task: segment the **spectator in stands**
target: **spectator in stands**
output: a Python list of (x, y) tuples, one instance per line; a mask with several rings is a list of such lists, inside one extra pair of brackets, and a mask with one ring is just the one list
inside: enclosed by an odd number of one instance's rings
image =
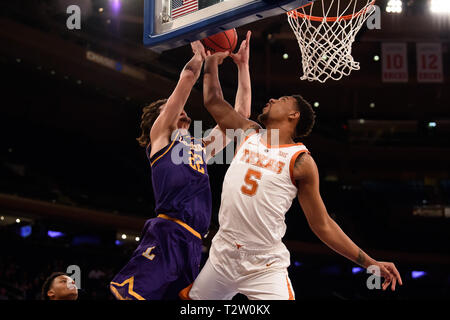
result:
[(42, 300), (78, 300), (78, 290), (73, 279), (70, 278), (66, 273), (60, 272), (54, 272), (46, 279), (43, 285), (42, 290)]
[(0, 287), (0, 300), (9, 300), (8, 296), (7, 295), (6, 289), (2, 287), (1, 289)]

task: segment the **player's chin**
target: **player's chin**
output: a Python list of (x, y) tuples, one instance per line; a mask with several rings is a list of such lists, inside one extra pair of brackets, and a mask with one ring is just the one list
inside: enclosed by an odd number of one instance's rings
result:
[(258, 115), (257, 119), (260, 123), (265, 124), (266, 120), (267, 122), (268, 117), (268, 113), (266, 112), (267, 113), (262, 113), (259, 115)]
[(179, 119), (178, 123), (178, 127), (181, 128), (189, 128), (189, 127), (191, 123), (191, 119), (187, 117), (183, 117)]

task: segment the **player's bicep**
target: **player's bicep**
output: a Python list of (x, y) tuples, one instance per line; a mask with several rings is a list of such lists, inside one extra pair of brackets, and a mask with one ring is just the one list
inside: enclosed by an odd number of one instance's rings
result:
[(250, 121), (236, 111), (226, 100), (220, 99), (216, 97), (211, 99), (205, 100), (205, 106), (218, 125), (219, 125), (221, 130), (225, 132), (226, 129), (243, 129), (249, 126)]
[(328, 223), (329, 216), (319, 190), (319, 175), (317, 167), (311, 155), (305, 154), (303, 162), (297, 168), (298, 199), (310, 227), (314, 230), (324, 226)]
[[(193, 86), (195, 82), (195, 78), (192, 72), (184, 70), (174, 90), (168, 99), (161, 112), (157, 120), (158, 123), (163, 126), (167, 125), (171, 125), (175, 123), (183, 109), (191, 92)], [(155, 121), (155, 125), (157, 124)]]
[(233, 139), (228, 138), (218, 125), (216, 125), (203, 140), (206, 150), (206, 163), (217, 154), (229, 144)]
[(152, 126), (150, 133), (150, 137), (153, 142), (163, 136), (164, 138), (170, 134), (171, 129), (176, 127), (176, 122), (185, 105), (193, 86), (195, 79), (191, 71), (183, 71), (182, 75), (181, 75), (176, 87), (164, 105), (159, 115)]

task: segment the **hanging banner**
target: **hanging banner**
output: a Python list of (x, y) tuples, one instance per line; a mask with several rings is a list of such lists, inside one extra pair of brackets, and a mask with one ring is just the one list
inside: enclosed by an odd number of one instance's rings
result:
[(407, 43), (382, 43), (382, 78), (383, 82), (408, 82), (408, 71), (407, 48)]
[(86, 53), (86, 59), (90, 61), (94, 62), (108, 68), (135, 78), (145, 81), (146, 79), (146, 73), (139, 69), (120, 62), (104, 56), (94, 52), (88, 50)]
[(441, 43), (417, 43), (417, 78), (418, 82), (425, 83), (441, 83), (444, 81), (443, 70), (442, 51), (442, 47)]

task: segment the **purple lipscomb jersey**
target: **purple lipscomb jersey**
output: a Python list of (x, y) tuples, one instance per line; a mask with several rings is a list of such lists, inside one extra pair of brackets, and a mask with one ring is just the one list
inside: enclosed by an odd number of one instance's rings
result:
[(140, 242), (129, 261), (112, 280), (110, 284), (110, 290), (117, 299), (124, 300), (171, 300), (178, 299), (178, 293), (184, 288), (192, 284), (199, 272), (202, 250), (202, 236), (208, 231), (211, 215), (211, 192), (203, 150), (202, 141), (188, 135), (183, 136), (178, 132), (172, 142), (150, 158), (148, 147), (146, 152), (151, 165), (152, 175), (152, 181), (156, 203), (155, 210), (158, 217), (147, 220), (143, 229)]
[[(204, 149), (201, 140), (187, 135), (182, 136), (178, 131), (176, 136), (170, 144), (159, 151), (150, 159), (152, 174), (152, 182), (156, 203), (155, 208), (156, 214), (164, 214), (183, 221), (202, 235), (206, 234), (210, 223), (212, 202), (209, 178), (206, 165)], [(147, 154), (149, 157), (149, 151), (147, 148)]]

